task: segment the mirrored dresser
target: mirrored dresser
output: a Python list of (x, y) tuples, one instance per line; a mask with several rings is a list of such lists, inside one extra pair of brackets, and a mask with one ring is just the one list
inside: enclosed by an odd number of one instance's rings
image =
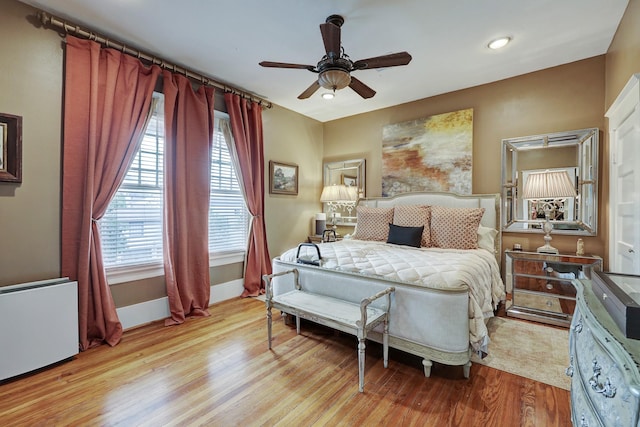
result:
[(576, 306), (569, 334), (570, 364), (565, 373), (571, 377), (571, 397), (572, 421), (574, 426), (607, 426), (640, 426), (639, 414), (640, 404), (640, 340), (626, 338), (624, 334), (610, 315), (594, 291), (592, 280), (573, 280), (577, 291)]
[(572, 283), (574, 279), (591, 278), (592, 271), (601, 269), (602, 259), (597, 256), (566, 254), (550, 254), (533, 252), (506, 250), (506, 267), (505, 271), (507, 292), (511, 293), (512, 297), (511, 305), (507, 309), (508, 316), (568, 327), (575, 309), (576, 291)]

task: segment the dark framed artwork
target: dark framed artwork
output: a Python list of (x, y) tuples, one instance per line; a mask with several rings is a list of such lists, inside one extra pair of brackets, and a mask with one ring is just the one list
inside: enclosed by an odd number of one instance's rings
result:
[(9, 182), (22, 183), (22, 117), (8, 114), (0, 113), (0, 182)]
[(269, 161), (270, 193), (274, 194), (297, 195), (298, 193), (298, 165), (273, 161)]

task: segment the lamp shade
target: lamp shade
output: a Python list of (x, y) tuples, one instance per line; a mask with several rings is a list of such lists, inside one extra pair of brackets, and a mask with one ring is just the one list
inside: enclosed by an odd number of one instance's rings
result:
[(548, 199), (572, 197), (576, 197), (576, 191), (566, 171), (562, 170), (558, 170), (550, 171), (549, 170), (542, 172), (536, 172), (529, 174), (525, 183), (523, 191), (523, 199)]
[(348, 187), (344, 185), (330, 185), (324, 187), (321, 196), (320, 201), (324, 203), (329, 202), (353, 202), (357, 201), (358, 196), (356, 188), (351, 186)]

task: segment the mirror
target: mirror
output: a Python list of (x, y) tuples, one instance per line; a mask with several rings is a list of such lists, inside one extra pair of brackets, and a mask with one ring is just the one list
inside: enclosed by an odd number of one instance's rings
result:
[[(344, 185), (355, 188), (359, 198), (363, 198), (366, 194), (365, 187), (365, 159), (355, 159), (352, 160), (328, 162), (324, 163), (323, 180), (323, 186), (338, 185)], [(356, 215), (355, 208), (349, 209), (343, 206), (338, 206), (335, 211), (335, 215), (336, 225), (349, 225), (354, 226), (356, 222)], [(323, 203), (323, 211), (332, 214), (332, 212), (327, 203)], [(329, 214), (327, 220), (327, 224), (331, 224), (333, 219)]]
[[(506, 139), (502, 140), (502, 230), (508, 232), (527, 232), (544, 233), (542, 226), (548, 215), (553, 227), (553, 234), (588, 235), (597, 235), (597, 174), (598, 144), (599, 132), (597, 128), (591, 128), (573, 131)], [(575, 196), (529, 198), (525, 198), (524, 190), (529, 178), (535, 174), (547, 172), (560, 172), (569, 179), (569, 183), (575, 191)]]

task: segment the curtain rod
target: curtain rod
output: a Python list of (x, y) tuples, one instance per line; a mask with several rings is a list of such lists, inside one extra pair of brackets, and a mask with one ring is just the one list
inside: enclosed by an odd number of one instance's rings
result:
[(65, 33), (79, 36), (99, 43), (108, 48), (113, 48), (131, 56), (133, 56), (159, 66), (164, 69), (183, 74), (187, 77), (202, 84), (211, 86), (233, 93), (251, 101), (253, 101), (266, 108), (272, 108), (272, 103), (251, 94), (216, 81), (206, 76), (165, 60), (130, 47), (123, 43), (109, 38), (89, 30), (83, 29), (62, 19), (43, 11), (38, 11), (37, 16), (40, 23), (45, 27), (50, 27), (62, 29)]

